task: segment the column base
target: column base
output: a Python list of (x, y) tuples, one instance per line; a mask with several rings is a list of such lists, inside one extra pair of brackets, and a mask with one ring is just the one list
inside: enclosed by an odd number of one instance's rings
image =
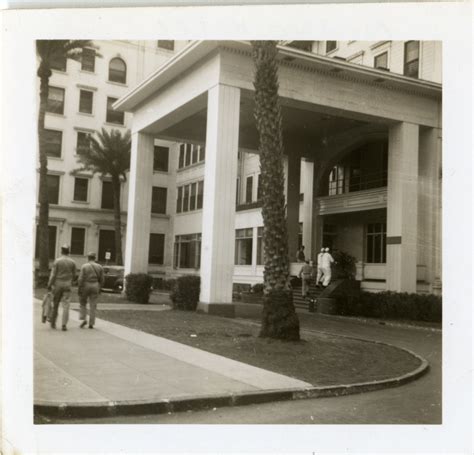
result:
[(199, 302), (197, 308), (197, 312), (227, 317), (235, 317), (235, 305), (232, 303), (211, 303)]

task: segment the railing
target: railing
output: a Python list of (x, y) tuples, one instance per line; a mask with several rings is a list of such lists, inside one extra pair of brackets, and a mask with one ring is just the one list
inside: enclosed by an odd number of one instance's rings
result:
[(329, 182), (328, 194), (329, 196), (348, 193), (358, 191), (383, 187), (387, 186), (387, 171), (378, 171), (380, 172), (367, 173), (357, 176), (345, 177)]

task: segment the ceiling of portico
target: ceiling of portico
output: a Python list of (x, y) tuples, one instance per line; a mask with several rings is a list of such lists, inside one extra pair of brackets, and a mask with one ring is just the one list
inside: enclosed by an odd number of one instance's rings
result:
[[(385, 125), (368, 121), (367, 119), (357, 118), (350, 118), (341, 113), (331, 112), (313, 105), (296, 105), (290, 101), (282, 100), (283, 133), (285, 148), (285, 153), (297, 153), (309, 157), (319, 148), (324, 148), (338, 137), (342, 135), (347, 136), (362, 129), (369, 131), (380, 131), (385, 128)], [(164, 139), (204, 144), (206, 139), (207, 109), (204, 105), (200, 110), (194, 109), (192, 114), (158, 131), (152, 127), (148, 128), (148, 132)], [(251, 151), (258, 151), (258, 136), (253, 115), (254, 105), (252, 95), (244, 94), (241, 99), (240, 112), (239, 139), (239, 147), (244, 150)]]

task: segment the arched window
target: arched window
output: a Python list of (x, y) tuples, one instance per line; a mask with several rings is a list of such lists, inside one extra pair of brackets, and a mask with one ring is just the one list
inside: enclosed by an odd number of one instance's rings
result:
[(122, 83), (126, 83), (126, 65), (124, 61), (120, 58), (113, 58), (109, 64), (109, 81), (114, 82)]

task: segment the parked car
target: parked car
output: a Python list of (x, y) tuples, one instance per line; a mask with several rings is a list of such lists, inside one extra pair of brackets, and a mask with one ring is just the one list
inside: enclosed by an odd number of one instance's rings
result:
[(103, 290), (109, 290), (113, 292), (122, 292), (124, 285), (124, 266), (103, 266), (104, 274), (104, 283)]

